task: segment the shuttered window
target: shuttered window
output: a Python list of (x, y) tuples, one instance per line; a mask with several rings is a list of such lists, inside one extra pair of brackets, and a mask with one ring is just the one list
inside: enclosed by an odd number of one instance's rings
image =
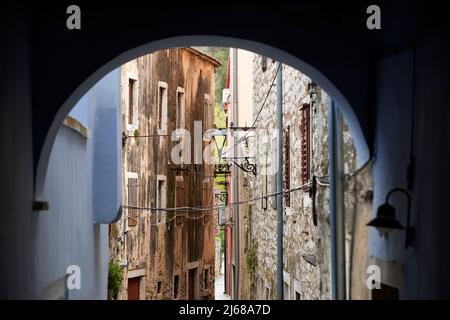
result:
[(310, 179), (310, 173), (311, 167), (310, 169), (311, 154), (310, 117), (310, 104), (304, 103), (301, 108), (301, 119), (300, 123), (301, 141), (301, 184), (304, 185), (308, 183)]

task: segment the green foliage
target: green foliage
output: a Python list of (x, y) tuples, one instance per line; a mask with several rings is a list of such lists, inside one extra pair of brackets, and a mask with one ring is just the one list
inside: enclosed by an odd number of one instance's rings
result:
[(247, 269), (251, 276), (255, 274), (256, 269), (257, 257), (256, 258), (257, 250), (257, 244), (256, 242), (252, 242), (247, 252), (246, 261), (247, 265)]
[(222, 102), (222, 90), (225, 86), (226, 82), (227, 70), (227, 66), (229, 55), (229, 48), (217, 47), (199, 47), (195, 49), (197, 49), (212, 57), (220, 62), (221, 66), (216, 69), (215, 84), (215, 94), (216, 102)]
[(119, 293), (120, 288), (122, 284), (123, 279), (122, 270), (120, 266), (117, 262), (111, 260), (109, 263), (108, 278), (108, 293), (109, 299), (112, 299), (116, 300)]
[(118, 224), (113, 224), (111, 227), (111, 234), (114, 240), (118, 238), (119, 234), (119, 229), (117, 225)]
[(215, 80), (215, 105), (214, 107), (215, 123), (217, 127), (225, 127), (225, 114), (223, 110), (221, 105), (222, 99), (222, 91), (225, 87), (226, 83), (227, 71), (227, 67), (229, 55), (229, 48), (215, 47), (197, 47), (198, 50), (201, 51), (217, 60), (221, 63), (221, 66), (216, 69)]
[(216, 239), (219, 240), (220, 244), (221, 252), (223, 253), (225, 250), (224, 244), (225, 242), (225, 232), (222, 228), (216, 236)]
[[(139, 137), (140, 135), (140, 131), (139, 129), (135, 129), (134, 131), (134, 135), (135, 137)], [(136, 144), (139, 146), (140, 139), (138, 138), (136, 138)]]

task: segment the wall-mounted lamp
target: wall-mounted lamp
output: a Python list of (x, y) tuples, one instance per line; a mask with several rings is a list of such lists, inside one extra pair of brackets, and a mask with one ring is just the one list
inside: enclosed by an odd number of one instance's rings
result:
[[(411, 243), (414, 231), (414, 228), (410, 226), (411, 204), (411, 197), (409, 193), (405, 190), (400, 188), (394, 188), (387, 194), (385, 203), (380, 206), (377, 211), (377, 216), (371, 221), (366, 225), (374, 227), (379, 231), (380, 235), (387, 235), (391, 231), (396, 229), (399, 230), (405, 230), (406, 232), (405, 243), (405, 247), (408, 247)], [(406, 231), (402, 225), (396, 218), (396, 209), (389, 203), (389, 199), (391, 195), (396, 192), (400, 192), (406, 196), (408, 200), (407, 220), (406, 225)]]
[[(221, 129), (215, 129), (213, 133), (212, 132), (212, 137), (214, 140), (218, 153), (219, 162), (221, 162), (222, 158), (222, 152), (224, 147), (226, 143), (227, 137), (227, 133), (225, 130)], [(219, 137), (222, 137), (221, 141), (218, 140), (220, 140)]]

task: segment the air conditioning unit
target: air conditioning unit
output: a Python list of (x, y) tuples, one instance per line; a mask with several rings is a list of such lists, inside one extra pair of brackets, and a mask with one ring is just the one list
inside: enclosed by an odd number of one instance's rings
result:
[(229, 88), (225, 88), (224, 90), (223, 88), (222, 95), (222, 101), (223, 105), (225, 103), (231, 103), (231, 90)]
[(218, 225), (220, 226), (224, 226), (226, 223), (227, 218), (228, 208), (227, 206), (223, 207), (220, 207), (218, 210)]
[(225, 113), (228, 110), (231, 103), (231, 92), (229, 88), (224, 88), (222, 92), (222, 105), (224, 109)]
[(120, 260), (118, 263), (120, 267), (124, 268), (128, 266), (128, 261), (126, 260)]

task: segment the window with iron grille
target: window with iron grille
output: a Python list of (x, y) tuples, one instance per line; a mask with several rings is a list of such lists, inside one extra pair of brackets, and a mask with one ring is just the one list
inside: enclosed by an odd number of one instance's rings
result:
[(301, 184), (304, 185), (308, 183), (310, 179), (311, 141), (310, 132), (310, 104), (304, 103), (301, 108), (300, 132), (301, 134)]
[[(290, 126), (288, 125), (285, 131), (284, 148), (285, 153), (284, 160), (284, 189), (289, 191), (290, 187)], [(285, 202), (286, 206), (290, 207), (290, 193), (288, 192), (286, 193), (285, 194)]]

